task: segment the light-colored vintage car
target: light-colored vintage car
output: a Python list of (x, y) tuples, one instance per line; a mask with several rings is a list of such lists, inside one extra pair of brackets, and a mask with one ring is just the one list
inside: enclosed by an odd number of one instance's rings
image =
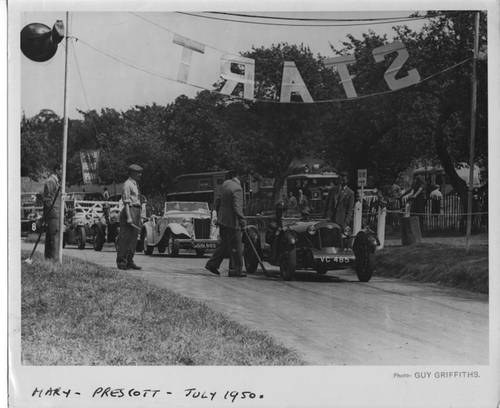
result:
[(218, 229), (215, 222), (215, 217), (210, 210), (206, 202), (193, 202), (174, 201), (170, 202), (165, 202), (164, 213), (162, 217), (152, 216), (143, 226), (140, 237), (146, 255), (151, 255), (156, 247), (159, 253), (165, 253), (171, 256), (177, 256), (180, 249), (195, 250), (198, 256), (203, 256), (207, 250), (215, 249), (218, 242)]

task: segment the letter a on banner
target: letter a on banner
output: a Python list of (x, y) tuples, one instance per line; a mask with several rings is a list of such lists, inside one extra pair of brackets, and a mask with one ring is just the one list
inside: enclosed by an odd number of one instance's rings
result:
[[(243, 83), (243, 97), (246, 99), (254, 99), (254, 83), (255, 61), (251, 59), (240, 56), (230, 55), (223, 55), (221, 58), (221, 77), (226, 80), (224, 85), (220, 92), (221, 94), (231, 95), (236, 87), (239, 83)], [(244, 69), (244, 74), (234, 73), (231, 68), (233, 64), (242, 65)]]
[(300, 95), (303, 101), (307, 103), (312, 103), (313, 100), (294, 62), (292, 61), (284, 61), (283, 73), (281, 91), (280, 102), (290, 102), (292, 93)]
[(396, 76), (399, 71), (407, 60), (409, 56), (404, 44), (396, 40), (395, 42), (373, 49), (373, 55), (376, 62), (382, 62), (385, 55), (395, 52), (398, 52), (397, 56), (384, 74), (384, 78), (390, 89), (395, 90), (410, 86), (419, 82), (420, 80), (420, 75), (416, 69), (409, 70), (407, 76), (397, 79)]

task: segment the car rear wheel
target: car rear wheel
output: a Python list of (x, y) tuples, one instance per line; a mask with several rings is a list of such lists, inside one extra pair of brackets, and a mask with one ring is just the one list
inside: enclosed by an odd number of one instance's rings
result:
[(77, 233), (78, 249), (83, 249), (85, 248), (86, 240), (86, 232), (84, 227), (79, 227)]
[(296, 270), (296, 249), (294, 248), (288, 251), (287, 251), (281, 256), (280, 265), (280, 271), (282, 278), (286, 281), (292, 280)]
[(353, 249), (355, 256), (355, 270), (359, 281), (364, 282), (368, 282), (371, 278), (373, 274), (374, 270), (374, 255), (371, 246), (369, 242), (368, 237), (365, 232), (362, 231), (357, 234), (353, 245)]

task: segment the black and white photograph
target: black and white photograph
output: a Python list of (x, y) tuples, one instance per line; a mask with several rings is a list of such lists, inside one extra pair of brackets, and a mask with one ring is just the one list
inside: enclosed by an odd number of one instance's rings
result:
[(9, 407), (169, 406), (342, 407), (384, 406), (493, 407), (500, 401), (498, 291), (495, 249), (495, 169), (492, 140), (498, 132), (498, 2), (373, 2), (342, 8), (342, 3), (271, 3), (185, 3), (95, 3), (18, 1), (9, 5), (8, 264), (9, 268)]

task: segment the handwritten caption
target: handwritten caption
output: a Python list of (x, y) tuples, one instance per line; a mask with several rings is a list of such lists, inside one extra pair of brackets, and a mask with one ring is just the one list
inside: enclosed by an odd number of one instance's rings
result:
[(131, 388), (115, 388), (108, 386), (102, 386), (96, 388), (89, 393), (62, 387), (53, 387), (43, 388), (35, 387), (30, 397), (42, 399), (58, 398), (62, 399), (77, 398), (82, 396), (94, 399), (156, 399), (178, 397), (189, 399), (214, 401), (218, 400), (233, 403), (239, 400), (247, 400), (264, 399), (264, 394), (246, 390), (231, 390), (215, 391), (199, 389), (195, 387), (186, 388), (179, 392), (167, 391), (159, 389), (147, 388), (143, 389)]

